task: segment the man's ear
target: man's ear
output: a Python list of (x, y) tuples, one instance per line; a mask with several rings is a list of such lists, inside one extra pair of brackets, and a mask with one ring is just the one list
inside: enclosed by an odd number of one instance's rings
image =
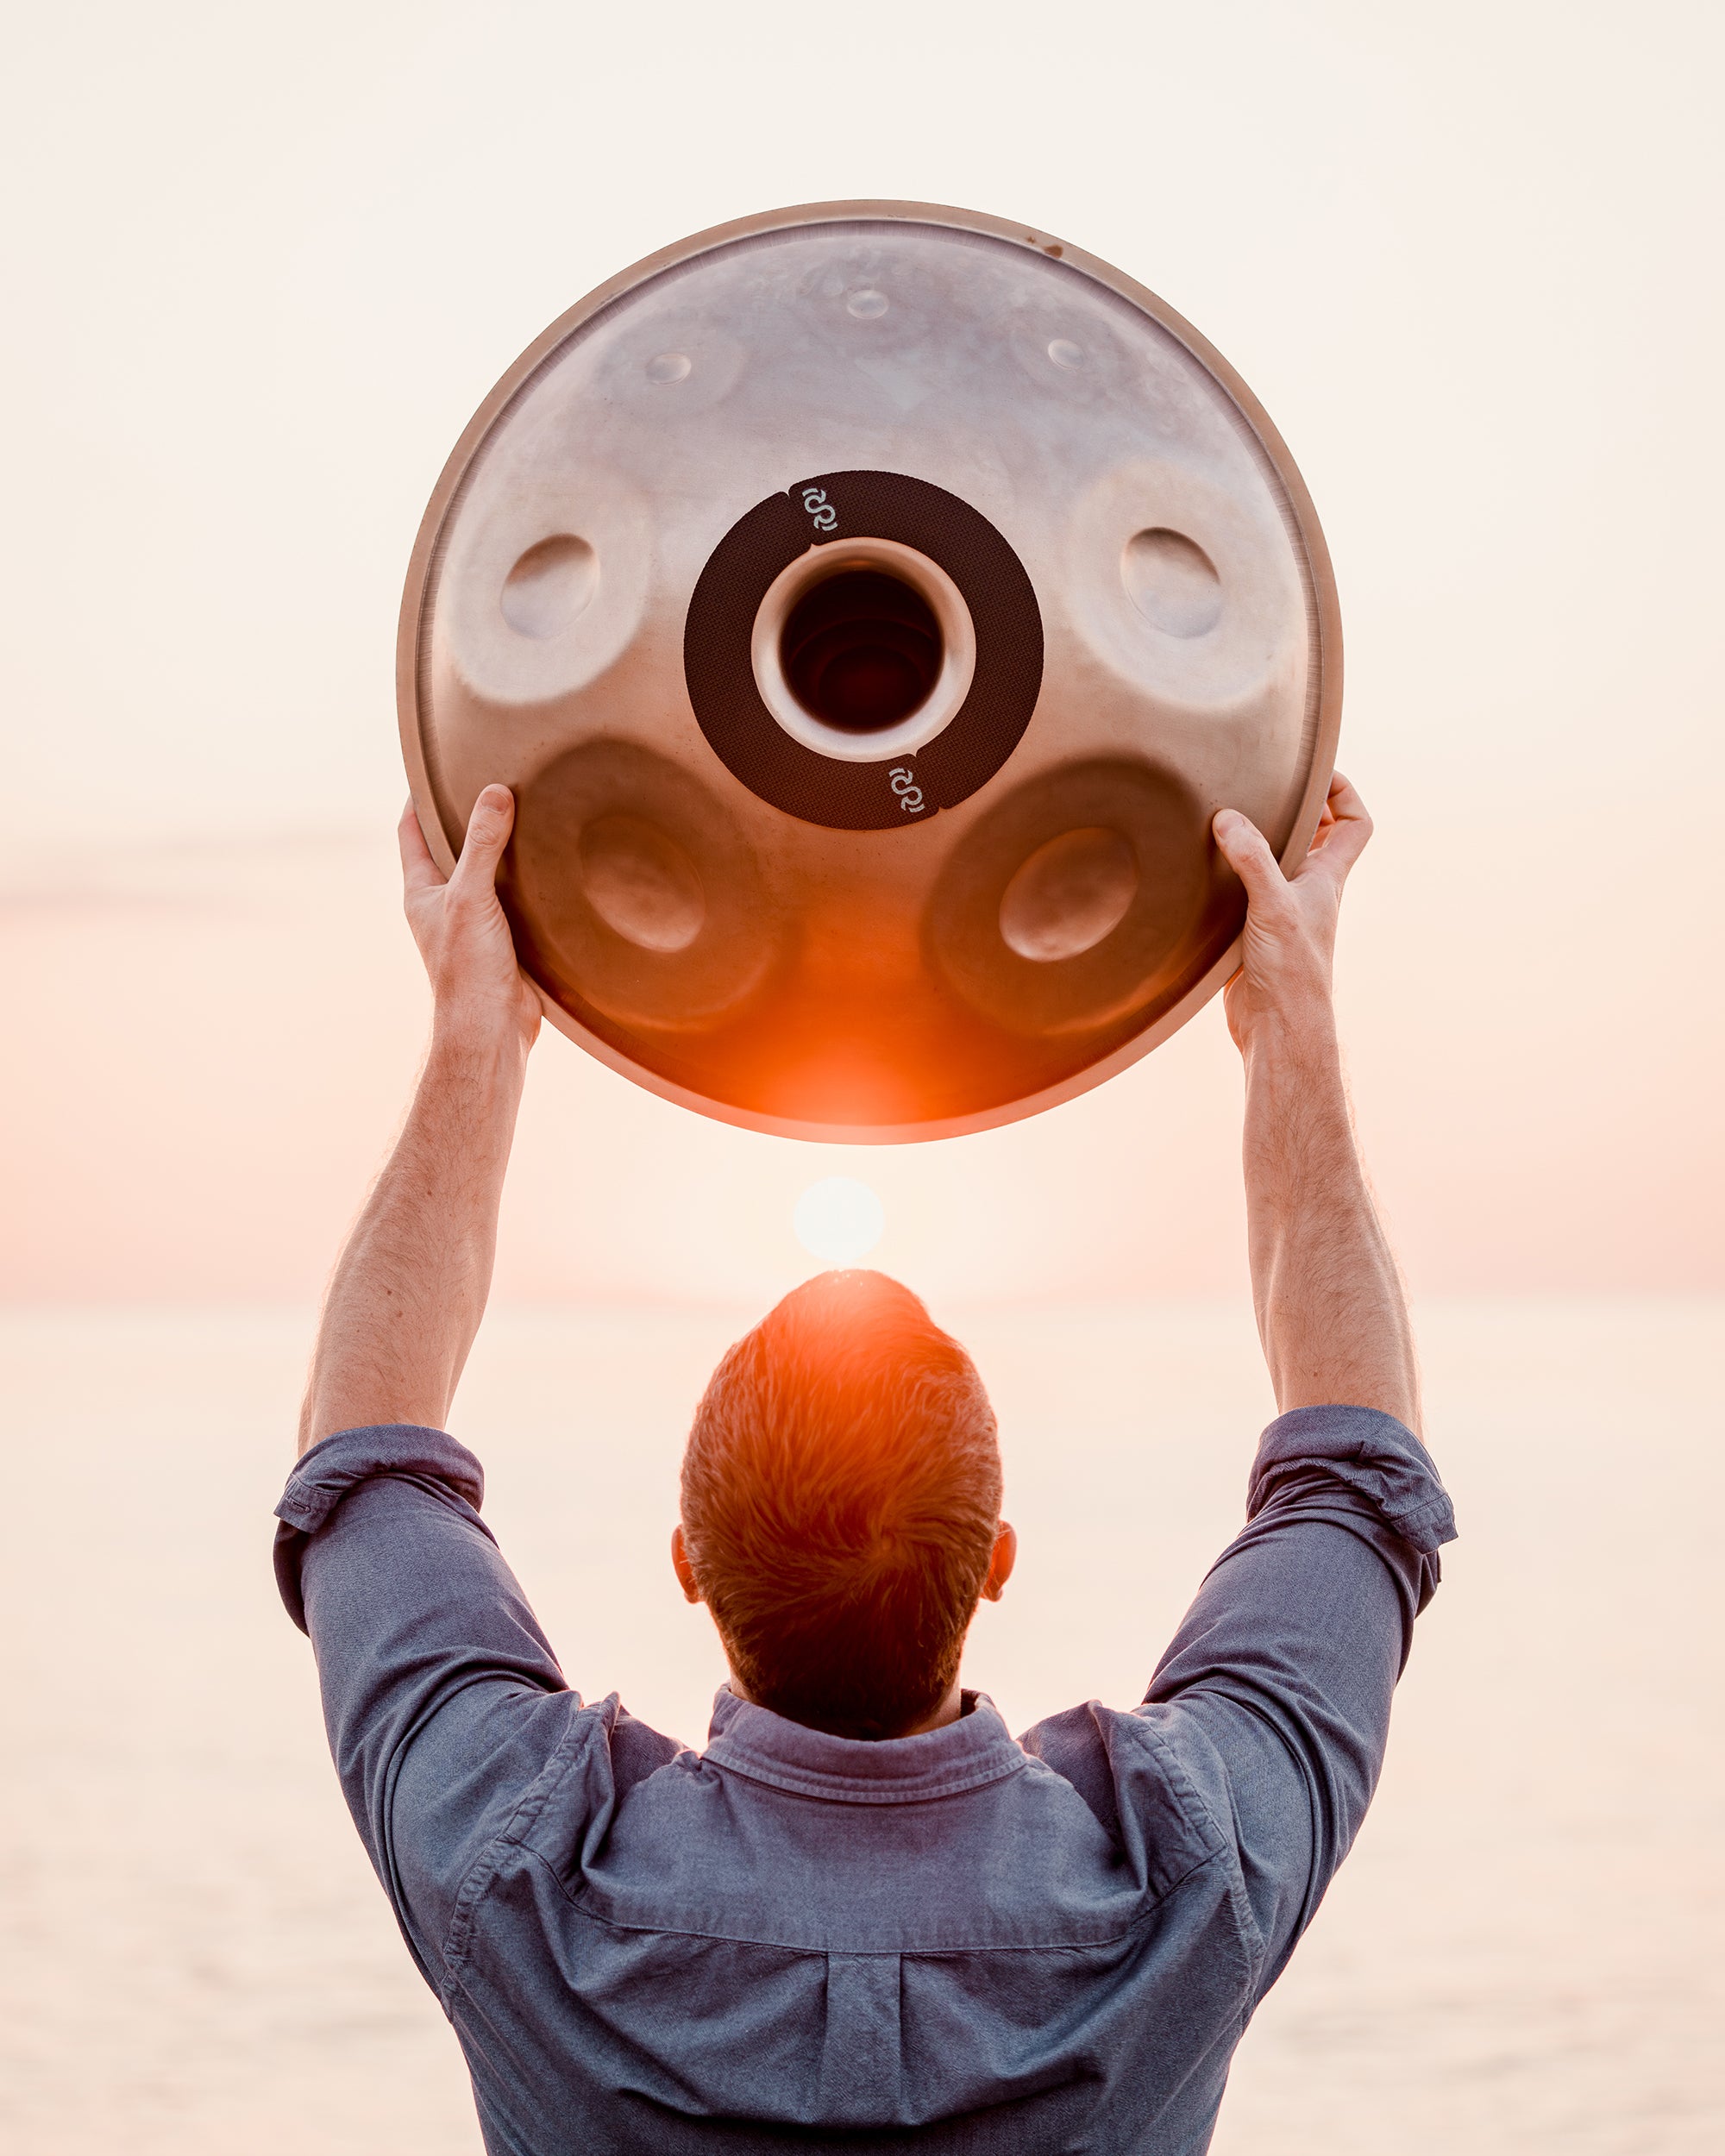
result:
[(1014, 1568), (1018, 1547), (1016, 1532), (1009, 1523), (1003, 1520), (999, 1525), (988, 1570), (982, 1591), (983, 1598), (994, 1601), (999, 1601)]
[(680, 1523), (674, 1528), (671, 1541), (672, 1563), (680, 1585), (687, 1601), (693, 1604), (700, 1602), (703, 1598), (687, 1555), (682, 1527)]

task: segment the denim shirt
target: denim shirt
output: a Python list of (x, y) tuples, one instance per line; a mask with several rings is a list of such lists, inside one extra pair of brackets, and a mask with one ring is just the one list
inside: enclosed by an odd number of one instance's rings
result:
[(588, 1706), (572, 1690), (481, 1517), (480, 1465), (447, 1433), (402, 1425), (337, 1433), (303, 1457), (279, 1508), (276, 1565), (285, 1601), (315, 1645), (329, 1739), (351, 1811), (415, 1959), (460, 2036), (492, 2156), (777, 2151), (811, 2145), (969, 2156), (1198, 2152), (1208, 2146), (1233, 2052), (1352, 1842), (1380, 1771), (1393, 1689), (1454, 1526), (1448, 1500), (1423, 1445), (1396, 1420), (1368, 1409), (1327, 1407), (1284, 1414), (1264, 1432), (1249, 1482), (1246, 1526), (1210, 1572), (1136, 1709), (1086, 1703), (1013, 1738), (984, 1695), (967, 1692), (961, 1718), (925, 1735), (869, 1743), (813, 1732), (721, 1689), (705, 1752), (684, 1749), (630, 1715), (614, 1695)]

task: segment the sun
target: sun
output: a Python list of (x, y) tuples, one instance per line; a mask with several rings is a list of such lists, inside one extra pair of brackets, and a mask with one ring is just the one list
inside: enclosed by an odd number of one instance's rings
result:
[(793, 1215), (794, 1232), (806, 1250), (831, 1266), (846, 1267), (856, 1264), (875, 1247), (885, 1229), (885, 1215), (882, 1202), (872, 1188), (854, 1177), (834, 1175), (806, 1187), (796, 1201)]

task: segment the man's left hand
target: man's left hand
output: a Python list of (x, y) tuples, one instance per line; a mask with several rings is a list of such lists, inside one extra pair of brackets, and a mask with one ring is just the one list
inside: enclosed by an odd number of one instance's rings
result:
[(520, 971), (510, 928), (495, 889), (499, 865), (512, 830), (516, 805), (508, 787), (486, 786), (474, 804), (460, 857), (447, 880), (432, 857), (411, 800), (398, 826), (406, 915), (433, 988), (435, 1030), (439, 1032), (518, 1033), (524, 1050), (531, 1046), (539, 1027), (543, 1008), (539, 993)]

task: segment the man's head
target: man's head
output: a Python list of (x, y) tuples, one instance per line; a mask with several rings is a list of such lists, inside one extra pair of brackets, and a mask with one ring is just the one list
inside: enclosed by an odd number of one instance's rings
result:
[(858, 1739), (895, 1737), (930, 1721), (952, 1691), (966, 1630), (981, 1596), (997, 1597), (1012, 1567), (1013, 1535), (1000, 1520), (1001, 1473), (994, 1414), (971, 1360), (906, 1288), (877, 1272), (825, 1273), (787, 1295), (719, 1364), (697, 1412), (681, 1470), (682, 1521), (673, 1551), (686, 1593), (709, 1604), (739, 1684), (755, 1702), (807, 1726)]

